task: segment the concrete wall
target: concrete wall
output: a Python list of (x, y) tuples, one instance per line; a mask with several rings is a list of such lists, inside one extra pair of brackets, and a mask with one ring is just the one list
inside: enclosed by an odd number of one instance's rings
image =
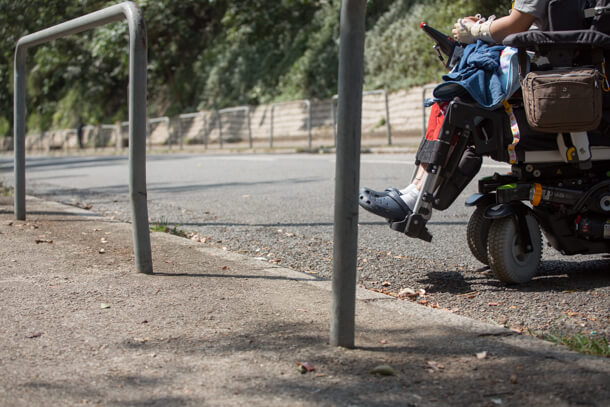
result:
[[(274, 105), (270, 104), (249, 107), (249, 121), (245, 109), (228, 112), (203, 111), (195, 117), (187, 118), (172, 117), (169, 126), (163, 121), (149, 124), (149, 141), (155, 146), (178, 144), (180, 135), (184, 144), (202, 144), (205, 137), (209, 145), (218, 144), (221, 134), (224, 143), (247, 142), (251, 134), (253, 142), (260, 144), (269, 144), (273, 121), (273, 142), (305, 143), (309, 134), (307, 122), (307, 104), (303, 101), (291, 101)], [(363, 143), (387, 144), (387, 131), (386, 122), (389, 121), (393, 144), (400, 144), (401, 138), (418, 136), (422, 133), (423, 98), (423, 87), (416, 87), (408, 90), (387, 94), (389, 119), (386, 113), (385, 98), (383, 94), (363, 95), (362, 126)], [(328, 100), (311, 100), (311, 135), (313, 140), (329, 144), (333, 144), (333, 114), (336, 114), (336, 101)], [(124, 122), (117, 132), (118, 126), (85, 126), (83, 142), (87, 147), (101, 147), (122, 148), (126, 147), (128, 142), (128, 127)], [(26, 138), (26, 149), (37, 150), (78, 149), (75, 129), (67, 129), (28, 134)], [(4, 150), (12, 149), (12, 143), (5, 142), (0, 145)]]

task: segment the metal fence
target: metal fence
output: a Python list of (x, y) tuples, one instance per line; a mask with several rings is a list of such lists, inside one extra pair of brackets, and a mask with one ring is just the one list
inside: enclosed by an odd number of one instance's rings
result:
[[(274, 131), (286, 135), (297, 133), (300, 129), (300, 124), (304, 122), (302, 116), (295, 120), (295, 116), (300, 116), (305, 115), (304, 120), (307, 134), (308, 148), (312, 149), (312, 113), (310, 100), (298, 100), (280, 103), (276, 103), (271, 106), (269, 130), (269, 146), (273, 148), (273, 143)], [(276, 115), (276, 110), (285, 114)], [(302, 108), (305, 108), (305, 112), (303, 112)]]
[[(294, 146), (306, 145), (308, 149), (336, 143), (337, 115), (337, 95), (329, 100), (296, 100), (257, 106), (240, 106), (217, 110), (210, 110), (181, 114), (172, 118), (166, 116), (147, 119), (146, 143), (149, 150), (154, 147), (177, 148), (183, 149), (184, 145), (223, 148), (228, 144), (247, 143), (247, 147), (260, 146), (276, 147), (280, 142)], [(384, 89), (362, 92), (362, 125), (361, 130), (363, 143), (392, 145), (402, 137), (416, 138), (425, 132), (428, 112), (423, 106), (424, 100), (435, 85), (428, 85), (408, 91), (389, 94)], [(85, 148), (125, 150), (129, 144), (128, 136), (129, 122), (94, 126), (85, 126), (83, 141)], [(27, 135), (26, 146), (28, 150), (72, 150), (78, 148), (75, 129), (63, 129)]]

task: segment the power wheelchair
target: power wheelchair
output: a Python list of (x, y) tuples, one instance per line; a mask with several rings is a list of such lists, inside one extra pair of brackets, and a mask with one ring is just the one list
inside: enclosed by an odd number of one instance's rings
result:
[[(467, 226), (467, 243), (475, 258), (487, 265), (498, 279), (509, 284), (528, 282), (537, 272), (542, 254), (542, 231), (551, 246), (566, 255), (610, 253), (610, 86), (605, 76), (605, 57), (610, 54), (610, 1), (552, 0), (548, 3), (550, 31), (529, 31), (511, 35), (502, 44), (518, 49), (519, 74), (522, 80), (529, 70), (544, 70), (582, 66), (596, 67), (604, 76), (599, 85), (603, 87), (602, 120), (595, 130), (548, 133), (533, 130), (526, 119), (524, 100), (519, 91), (508, 100), (520, 132), (520, 138), (516, 144), (511, 126), (511, 119), (504, 108), (489, 110), (462, 98), (455, 98), (449, 102), (439, 135), (438, 151), (432, 160), (427, 162), (425, 179), (412, 213), (402, 220), (389, 220), (391, 228), (408, 236), (430, 241), (432, 237), (425, 225), (432, 210), (444, 210), (450, 206), (480, 169), (482, 155), (511, 164), (511, 172), (479, 179), (478, 192), (467, 199), (466, 205), (476, 207)], [(448, 69), (458, 59), (460, 44), (428, 27), (425, 31), (436, 41), (435, 48), (448, 58)], [(528, 60), (532, 53), (544, 58), (545, 64), (537, 66)]]

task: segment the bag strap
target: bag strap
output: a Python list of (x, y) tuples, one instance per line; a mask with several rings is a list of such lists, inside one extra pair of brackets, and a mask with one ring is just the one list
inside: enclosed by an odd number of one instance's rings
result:
[(516, 164), (517, 162), (516, 147), (520, 140), (520, 132), (517, 120), (512, 108), (512, 106), (506, 99), (502, 101), (505, 111), (509, 117), (511, 128), (511, 132), (513, 136), (513, 140), (511, 144), (507, 146), (507, 150), (509, 157), (509, 164)]

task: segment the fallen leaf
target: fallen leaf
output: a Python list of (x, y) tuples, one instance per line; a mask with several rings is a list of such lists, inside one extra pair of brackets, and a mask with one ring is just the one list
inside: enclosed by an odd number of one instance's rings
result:
[(522, 333), (524, 332), (524, 328), (517, 326), (513, 327), (512, 328), (511, 326), (510, 331), (521, 334)]
[(417, 292), (412, 288), (406, 287), (408, 288), (403, 288), (403, 289), (399, 291), (398, 296), (400, 298), (415, 298), (420, 294)]
[(426, 305), (428, 304), (428, 300), (423, 299), (417, 302), (422, 305)]
[(36, 244), (45, 243), (53, 244), (53, 240), (45, 239), (37, 239), (35, 240)]
[(228, 267), (225, 265), (226, 266), (222, 266), (222, 270), (227, 270)]
[(497, 302), (491, 302), (487, 304), (490, 306), (498, 306), (501, 304)]
[(391, 366), (387, 365), (383, 364), (385, 365), (379, 365), (370, 370), (370, 374), (385, 376), (396, 376), (396, 372), (395, 371)]
[(297, 368), (302, 374), (306, 374), (304, 373), (315, 371), (315, 368), (311, 363), (307, 362), (302, 362), (304, 363), (297, 362)]
[(434, 361), (427, 361), (427, 366), (433, 371), (439, 371), (445, 368), (444, 365), (438, 362)]
[(458, 294), (457, 296), (461, 296), (465, 297), (469, 299), (471, 299), (475, 297), (479, 294), (479, 292), (473, 291), (474, 292), (470, 292), (462, 294)]
[(477, 359), (482, 360), (482, 359), (486, 359), (487, 355), (487, 351), (484, 351), (476, 353), (476, 355)]
[(111, 307), (109, 304), (105, 303), (101, 303), (100, 306), (101, 309), (107, 309)]

